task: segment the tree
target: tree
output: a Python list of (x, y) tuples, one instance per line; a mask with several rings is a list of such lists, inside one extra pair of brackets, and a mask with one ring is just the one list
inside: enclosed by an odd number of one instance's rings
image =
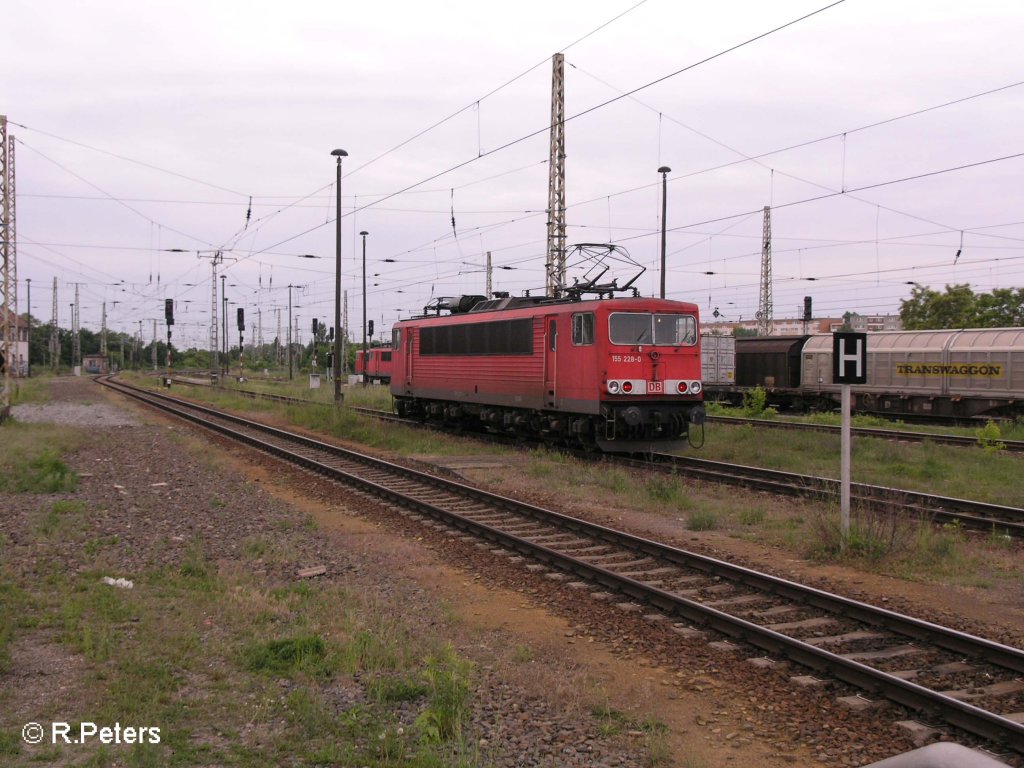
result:
[(973, 327), (977, 300), (974, 293), (968, 284), (947, 285), (945, 293), (940, 293), (930, 288), (915, 284), (911, 292), (911, 298), (901, 302), (900, 315), (904, 328), (909, 330), (930, 329), (943, 329)]
[(910, 299), (901, 301), (900, 317), (907, 330), (929, 329), (1013, 327), (1024, 325), (1024, 289), (997, 288), (990, 293), (975, 294), (969, 284), (947, 285), (945, 293), (941, 293), (915, 283)]
[(999, 288), (993, 290), (991, 294), (979, 294), (977, 298), (976, 314), (977, 320), (977, 327), (1015, 327), (1024, 325), (1024, 288), (1019, 289)]

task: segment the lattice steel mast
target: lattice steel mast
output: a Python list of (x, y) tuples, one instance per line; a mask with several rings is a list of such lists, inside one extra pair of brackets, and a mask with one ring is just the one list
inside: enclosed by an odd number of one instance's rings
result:
[[(209, 351), (210, 355), (209, 366), (211, 378), (220, 371), (218, 355), (219, 350), (218, 339), (218, 301), (217, 278), (217, 264), (223, 261), (222, 251), (218, 250), (210, 255), (212, 271), (211, 288), (211, 314), (209, 338)], [(203, 258), (203, 254), (197, 252), (198, 258)]]
[(772, 256), (770, 207), (765, 205), (762, 244), (762, 255), (759, 308), (757, 314), (757, 331), (759, 336), (771, 335), (773, 331), (772, 267)]
[(564, 55), (558, 52), (553, 58), (549, 167), (549, 194), (548, 199), (546, 296), (558, 296), (565, 283), (566, 277), (565, 257), (566, 253), (565, 135), (564, 86)]
[(9, 151), (13, 149), (13, 141), (8, 145), (7, 118), (0, 114), (0, 258), (2, 258), (0, 280), (0, 320), (2, 331), (0, 351), (5, 361), (2, 377), (2, 391), (0, 395), (0, 421), (10, 414), (11, 371), (16, 362), (13, 352), (16, 347), (12, 338), (12, 325), (17, 328), (16, 299), (17, 287), (12, 216), (13, 212), (12, 189), (12, 159)]

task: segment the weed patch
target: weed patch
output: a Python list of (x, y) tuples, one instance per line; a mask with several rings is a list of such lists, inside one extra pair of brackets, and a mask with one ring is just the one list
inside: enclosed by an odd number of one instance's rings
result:
[(416, 723), (425, 741), (432, 743), (450, 740), (460, 735), (468, 714), (468, 706), (472, 669), (471, 663), (459, 657), (451, 644), (447, 644), (438, 651), (428, 656), (423, 676), (427, 689), (427, 707), (417, 718)]
[(718, 527), (718, 519), (716, 514), (710, 510), (698, 510), (691, 513), (687, 516), (686, 523), (687, 528), (692, 531), (702, 531), (713, 530)]
[(0, 478), (0, 490), (17, 493), (49, 493), (72, 492), (77, 488), (78, 477), (59, 457), (55, 450), (44, 448), (34, 455), (12, 460), (7, 475)]
[(745, 509), (740, 511), (739, 516), (739, 522), (744, 525), (748, 526), (759, 525), (765, 520), (765, 514), (764, 510), (755, 508)]
[(279, 675), (289, 675), (302, 672), (314, 677), (325, 678), (330, 676), (333, 671), (328, 661), (327, 647), (323, 639), (315, 635), (306, 635), (297, 637), (250, 644), (243, 651), (244, 667), (250, 671)]
[(35, 531), (38, 535), (45, 537), (51, 537), (64, 531), (75, 523), (75, 519), (84, 512), (86, 508), (84, 502), (73, 500), (59, 500), (52, 503), (36, 524)]

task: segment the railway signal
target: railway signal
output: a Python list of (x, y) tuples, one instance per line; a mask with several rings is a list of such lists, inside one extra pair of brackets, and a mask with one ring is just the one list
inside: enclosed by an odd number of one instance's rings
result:
[(243, 367), (244, 349), (243, 340), (245, 324), (244, 323), (244, 309), (241, 307), (237, 307), (237, 325), (239, 333), (239, 379), (241, 380), (243, 373)]
[[(165, 322), (167, 329), (166, 364), (166, 371), (165, 386), (170, 388), (171, 379), (172, 357), (171, 345), (172, 327), (174, 324), (174, 318), (173, 314), (174, 308), (174, 300), (169, 298), (165, 300)], [(155, 358), (155, 334), (154, 336), (154, 360)]]

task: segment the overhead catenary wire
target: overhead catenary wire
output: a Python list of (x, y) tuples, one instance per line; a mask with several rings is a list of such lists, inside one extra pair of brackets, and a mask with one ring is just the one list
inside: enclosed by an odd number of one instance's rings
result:
[[(606, 107), (632, 95), (729, 54), (820, 14), (847, 1), (836, 0), (827, 5), (745, 40), (635, 88), (624, 94), (605, 101), (565, 118), (566, 123), (580, 118), (602, 108)], [(550, 124), (507, 142), (494, 149), (470, 158), (388, 194), (375, 201), (342, 215), (349, 216), (388, 200), (469, 165), (491, 155), (504, 151), (550, 130)], [(324, 225), (317, 225), (276, 243), (272, 247), (276, 247), (317, 230)], [(350, 171), (344, 178), (354, 175), (355, 171)]]
[[(449, 246), (453, 243), (453, 237), (456, 243), (457, 242), (457, 238), (462, 235), (465, 230), (456, 230), (453, 225), (452, 231), (447, 235), (447, 242)], [(606, 194), (602, 195), (606, 205), (610, 208), (610, 196)], [(464, 219), (465, 217), (465, 213), (461, 207), (460, 210), (460, 223), (465, 225)], [(273, 251), (269, 251), (261, 250), (257, 251), (253, 248), (252, 250), (260, 254), (267, 254), (268, 256), (274, 253)], [(610, 215), (608, 227), (609, 231), (609, 240), (613, 239), (611, 233), (611, 228)], [(492, 224), (494, 225), (488, 224), (483, 226), (495, 226), (499, 227), (502, 226), (502, 223)], [(383, 205), (378, 208), (381, 209), (386, 208)], [(948, 250), (946, 258), (948, 263)], [(875, 240), (878, 240), (876, 231), (876, 236)], [(971, 228), (966, 231), (970, 232)], [(478, 182), (471, 182), (474, 183), (480, 183)], [(479, 137), (478, 139), (478, 145), (479, 143)], [(477, 228), (478, 231), (481, 228)], [(439, 240), (434, 242), (440, 242)], [(847, 195), (849, 197), (853, 196)]]

